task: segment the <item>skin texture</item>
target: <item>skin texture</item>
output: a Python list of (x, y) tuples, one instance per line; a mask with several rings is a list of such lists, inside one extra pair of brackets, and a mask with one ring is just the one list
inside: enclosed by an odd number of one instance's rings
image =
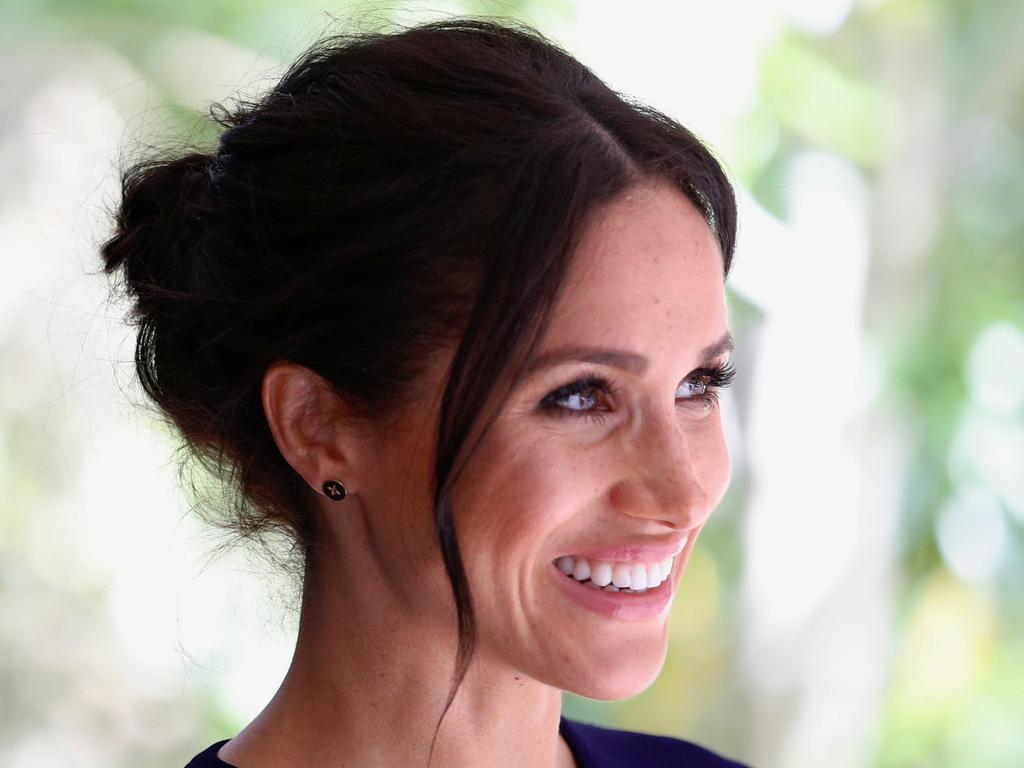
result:
[[(478, 645), (472, 666), (440, 730), (432, 766), (563, 768), (574, 762), (557, 730), (563, 689), (603, 701), (631, 697), (646, 689), (660, 673), (667, 649), (668, 615), (629, 622), (596, 615), (551, 587), (551, 562), (579, 545), (689, 539), (670, 580), (676, 587), (699, 532), (727, 489), (730, 467), (718, 406), (701, 404), (682, 383), (705, 362), (700, 353), (727, 331), (721, 254), (709, 227), (690, 201), (673, 187), (654, 181), (633, 189), (595, 214), (581, 241), (540, 353), (571, 343), (628, 349), (649, 358), (642, 375), (594, 363), (566, 362), (527, 379), (513, 392), (454, 492), (455, 521), (476, 611)], [(447, 694), (456, 646), (454, 603), (433, 534), (430, 501), (433, 442), (450, 351), (439, 353), (421, 384), (416, 404), (386, 427), (353, 429), (342, 404), (308, 370), (284, 361), (274, 364), (264, 377), (263, 405), (278, 445), (288, 462), (317, 490), (328, 477), (342, 480), (351, 494), (340, 504), (320, 496), (322, 534), (315, 568), (307, 577), (295, 656), (281, 688), (257, 719), (220, 750), (221, 758), (241, 768), (280, 768), (299, 765), (362, 766), (425, 765), (430, 740)], [(561, 399), (563, 409), (601, 411), (602, 421), (542, 409), (544, 396), (589, 372), (611, 379), (615, 393)]]

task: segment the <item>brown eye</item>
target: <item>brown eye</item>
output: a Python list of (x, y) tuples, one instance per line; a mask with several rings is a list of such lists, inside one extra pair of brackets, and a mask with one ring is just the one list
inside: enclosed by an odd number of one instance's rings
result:
[(688, 394), (680, 396), (684, 399), (704, 397), (709, 386), (709, 377), (705, 376), (696, 381), (687, 381), (682, 384), (680, 389), (687, 388)]
[(594, 408), (595, 403), (606, 401), (613, 392), (613, 385), (605, 378), (595, 375), (589, 375), (581, 379), (563, 386), (546, 396), (541, 403), (542, 409), (556, 416), (583, 417), (599, 421), (603, 420), (609, 408)]
[(736, 371), (731, 364), (719, 364), (711, 368), (700, 369), (686, 381), (682, 383), (677, 393), (681, 390), (685, 392), (679, 399), (704, 405), (707, 410), (711, 408), (719, 401), (719, 392), (732, 384)]

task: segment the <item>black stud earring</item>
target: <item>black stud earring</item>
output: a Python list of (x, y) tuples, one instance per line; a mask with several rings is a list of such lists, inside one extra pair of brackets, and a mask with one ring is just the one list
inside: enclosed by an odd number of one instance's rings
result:
[(339, 501), (345, 498), (347, 492), (343, 484), (335, 480), (328, 480), (323, 483), (323, 493), (334, 501)]

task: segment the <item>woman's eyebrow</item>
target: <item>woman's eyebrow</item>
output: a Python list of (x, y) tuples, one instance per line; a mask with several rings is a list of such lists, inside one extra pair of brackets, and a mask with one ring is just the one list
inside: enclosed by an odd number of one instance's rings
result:
[[(534, 358), (528, 365), (524, 373), (524, 378), (531, 376), (543, 370), (568, 361), (575, 361), (606, 365), (625, 370), (637, 375), (643, 374), (649, 366), (649, 360), (645, 356), (628, 350), (586, 345), (566, 345), (548, 351)], [(708, 364), (721, 354), (734, 351), (736, 343), (728, 329), (718, 340), (704, 348), (701, 353), (701, 358), (704, 364)]]

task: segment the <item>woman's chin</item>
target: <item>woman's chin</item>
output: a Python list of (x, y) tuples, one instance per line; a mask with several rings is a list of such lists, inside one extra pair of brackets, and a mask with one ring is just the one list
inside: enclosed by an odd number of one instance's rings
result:
[(586, 680), (584, 684), (574, 689), (565, 689), (579, 696), (601, 701), (617, 701), (629, 699), (638, 696), (650, 687), (657, 678), (660, 671), (660, 665), (650, 674), (628, 677), (619, 675), (612, 679)]
[(562, 689), (590, 699), (605, 701), (612, 701), (628, 699), (639, 695), (653, 684), (661, 672), (666, 656), (667, 644), (662, 642), (658, 646), (615, 653), (600, 653), (584, 659), (576, 658), (572, 670), (572, 679), (565, 680)]

